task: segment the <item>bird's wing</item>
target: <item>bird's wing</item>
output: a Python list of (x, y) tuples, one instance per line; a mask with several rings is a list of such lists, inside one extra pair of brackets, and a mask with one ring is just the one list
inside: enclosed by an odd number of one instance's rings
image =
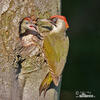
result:
[(61, 74), (63, 69), (66, 62), (66, 57), (68, 53), (69, 45), (69, 40), (67, 35), (67, 37), (56, 34), (50, 34), (52, 35), (48, 35), (48, 36), (44, 38), (43, 50), (47, 61), (50, 66), (50, 71), (54, 74), (59, 77)]

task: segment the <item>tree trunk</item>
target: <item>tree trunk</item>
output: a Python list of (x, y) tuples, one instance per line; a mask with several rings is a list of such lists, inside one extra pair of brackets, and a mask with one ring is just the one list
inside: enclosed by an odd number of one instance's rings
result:
[[(36, 58), (28, 57), (27, 56), (27, 50), (22, 50), (23, 54), (22, 52), (23, 59), (20, 60), (20, 56), (19, 52), (20, 52), (19, 32), (18, 34), (19, 28), (19, 22), (25, 17), (29, 16), (33, 16), (33, 15), (37, 18), (48, 18), (48, 17), (53, 15), (60, 14), (60, 0), (0, 0), (0, 100), (58, 100), (59, 98), (59, 94), (60, 86), (55, 89), (50, 89), (48, 90), (46, 95), (44, 99), (43, 93), (40, 97), (39, 94), (39, 87), (42, 81), (46, 75), (48, 71), (48, 67), (44, 67), (41, 69), (36, 70), (38, 71), (32, 71), (32, 69), (35, 69), (34, 62), (34, 59)], [(26, 69), (23, 71), (27, 71), (28, 72), (22, 73), (20, 72), (24, 70), (21, 69), (24, 65)], [(24, 62), (24, 55), (26, 60)], [(32, 62), (34, 63), (30, 63), (31, 62)]]

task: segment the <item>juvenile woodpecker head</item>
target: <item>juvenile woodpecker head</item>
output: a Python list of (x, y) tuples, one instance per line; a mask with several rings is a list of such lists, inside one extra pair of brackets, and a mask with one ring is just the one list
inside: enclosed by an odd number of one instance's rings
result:
[(36, 25), (35, 25), (30, 17), (27, 17), (25, 18), (20, 22), (19, 31), (20, 34), (24, 33), (27, 29), (35, 31), (37, 31)]
[(29, 46), (33, 44), (36, 44), (40, 39), (41, 41), (41, 36), (38, 31), (37, 28), (36, 23), (34, 23), (34, 21), (29, 17), (24, 18), (20, 23), (19, 28), (19, 36), (23, 44), (23, 46)]

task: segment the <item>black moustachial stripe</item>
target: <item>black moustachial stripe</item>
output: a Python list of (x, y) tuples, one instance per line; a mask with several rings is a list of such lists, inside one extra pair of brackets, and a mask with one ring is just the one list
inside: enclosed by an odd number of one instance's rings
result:
[(42, 27), (47, 29), (51, 31), (52, 29), (52, 27), (46, 26), (42, 26)]

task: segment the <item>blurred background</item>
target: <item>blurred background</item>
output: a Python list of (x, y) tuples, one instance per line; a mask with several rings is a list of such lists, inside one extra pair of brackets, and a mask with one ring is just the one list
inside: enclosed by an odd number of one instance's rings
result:
[[(100, 92), (100, 75), (99, 77), (100, 69), (100, 0), (62, 0), (62, 15), (66, 16), (70, 27), (67, 32), (68, 35), (70, 39), (70, 48), (68, 58), (63, 74), (62, 85), (61, 92), (61, 96), (60, 100), (84, 100), (100, 100), (100, 96), (99, 98)], [(78, 98), (75, 96), (82, 94), (83, 91), (86, 94), (90, 94), (96, 96), (93, 98)]]

